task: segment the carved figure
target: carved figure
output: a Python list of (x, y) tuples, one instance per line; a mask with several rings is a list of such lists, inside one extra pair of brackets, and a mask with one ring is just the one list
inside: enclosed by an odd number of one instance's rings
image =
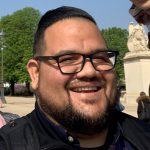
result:
[(137, 24), (135, 25), (134, 23), (130, 23), (129, 26), (128, 31), (129, 29), (129, 33), (127, 45), (130, 52), (135, 51), (142, 51), (149, 50), (148, 47), (148, 39), (147, 35), (146, 35), (144, 30), (143, 25)]

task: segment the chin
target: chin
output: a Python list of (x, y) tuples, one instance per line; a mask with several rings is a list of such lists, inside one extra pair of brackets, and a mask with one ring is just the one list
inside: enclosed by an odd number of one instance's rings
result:
[[(101, 132), (108, 127), (110, 121), (111, 111), (112, 106), (109, 100), (106, 100), (105, 103), (101, 101), (100, 101), (97, 103), (92, 104), (88, 104), (83, 102), (79, 104), (75, 103), (77, 105), (70, 103), (62, 109), (55, 105), (55, 106), (51, 103), (47, 101), (40, 101), (40, 105), (43, 111), (51, 118), (57, 122), (62, 126), (69, 131), (73, 133), (88, 135), (93, 135)], [(72, 102), (72, 100), (68, 100), (68, 102)]]
[(100, 117), (103, 116), (103, 115), (106, 110), (106, 108), (98, 106), (98, 105), (94, 106), (87, 106), (84, 108), (79, 109), (79, 108), (74, 109), (75, 111), (76, 112), (82, 116), (85, 116), (83, 117), (88, 118), (95, 119)]

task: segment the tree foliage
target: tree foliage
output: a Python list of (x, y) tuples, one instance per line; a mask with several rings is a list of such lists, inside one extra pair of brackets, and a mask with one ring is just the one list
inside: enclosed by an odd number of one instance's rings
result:
[(121, 84), (125, 83), (124, 82), (124, 73), (123, 58), (125, 54), (128, 50), (127, 45), (128, 31), (125, 29), (123, 29), (114, 27), (112, 28), (104, 29), (103, 28), (102, 33), (107, 43), (108, 47), (108, 48), (113, 49), (119, 51), (119, 55), (117, 59), (116, 69), (117, 71), (119, 82)]
[(25, 67), (27, 63), (27, 61), (32, 55), (32, 46), (34, 34), (38, 22), (40, 17), (41, 16), (39, 11), (29, 7), (28, 7), (21, 10), (15, 11), (12, 15), (8, 15), (1, 18), (0, 23), (0, 30), (4, 32), (4, 77), (5, 81), (10, 82), (8, 83), (15, 82), (13, 83), (20, 81), (25, 82), (29, 82), (29, 78)]

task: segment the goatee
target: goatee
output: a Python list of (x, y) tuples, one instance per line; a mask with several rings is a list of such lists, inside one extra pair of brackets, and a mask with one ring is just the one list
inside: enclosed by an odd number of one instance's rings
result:
[(46, 114), (50, 116), (55, 120), (62, 126), (70, 132), (72, 133), (88, 135), (93, 135), (101, 132), (108, 127), (110, 120), (110, 115), (111, 115), (113, 110), (111, 104), (107, 104), (107, 108), (104, 110), (106, 111), (101, 113), (103, 114), (99, 114), (96, 118), (89, 117), (84, 114), (78, 112), (73, 109), (72, 105), (68, 105), (63, 111), (58, 110), (50, 105), (44, 104), (43, 101), (40, 105), (42, 109)]

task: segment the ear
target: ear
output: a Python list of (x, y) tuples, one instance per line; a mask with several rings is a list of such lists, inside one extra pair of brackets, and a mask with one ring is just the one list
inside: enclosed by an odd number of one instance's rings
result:
[(31, 58), (28, 62), (26, 68), (27, 66), (27, 70), (30, 76), (31, 80), (31, 84), (32, 88), (34, 91), (38, 88), (39, 74), (39, 64), (36, 60), (32, 59)]

